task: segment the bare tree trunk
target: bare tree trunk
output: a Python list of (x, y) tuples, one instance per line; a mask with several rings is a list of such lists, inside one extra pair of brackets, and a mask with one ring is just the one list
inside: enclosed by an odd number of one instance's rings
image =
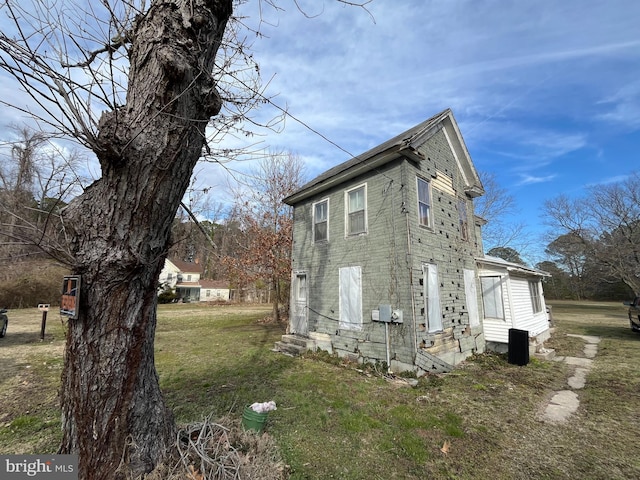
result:
[(279, 299), (280, 295), (278, 278), (272, 278), (273, 286), (273, 294), (272, 298), (273, 306), (273, 318), (275, 322), (279, 324), (281, 319), (280, 320), (279, 307)]
[(171, 225), (201, 151), (209, 118), (219, 112), (221, 101), (211, 76), (219, 43), (232, 9), (231, 0), (166, 0), (152, 2), (149, 11), (138, 20), (131, 35), (129, 84), (126, 105), (104, 114), (100, 121), (98, 157), (102, 168), (102, 178), (94, 183), (63, 212), (63, 219), (71, 238), (71, 248), (76, 260), (75, 273), (82, 275), (80, 318), (70, 321), (61, 394), (64, 433), (60, 453), (80, 453), (80, 478), (108, 479), (151, 471), (175, 443), (175, 423), (161, 393), (154, 364), (154, 339), (156, 323), (157, 280), (168, 249)]

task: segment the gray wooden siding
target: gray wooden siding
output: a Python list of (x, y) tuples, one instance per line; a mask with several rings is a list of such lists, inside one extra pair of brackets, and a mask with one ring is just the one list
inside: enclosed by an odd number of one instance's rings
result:
[[(448, 176), (447, 181), (432, 181), (433, 228), (418, 227), (417, 212), (410, 216), (412, 263), (413, 277), (415, 281), (413, 287), (416, 303), (418, 345), (427, 352), (436, 355), (451, 364), (456, 364), (476, 351), (484, 351), (484, 338), (482, 334), (482, 327), (470, 328), (464, 284), (464, 269), (477, 270), (475, 258), (478, 253), (477, 229), (469, 228), (469, 240), (462, 240), (457, 206), (459, 199), (465, 199), (467, 203), (467, 225), (473, 225), (473, 202), (464, 194), (464, 181), (444, 134), (441, 130), (419, 149), (426, 159), (417, 166), (419, 174), (425, 177)], [(424, 301), (420, 279), (423, 262), (437, 263), (440, 277), (440, 292), (443, 321), (443, 331), (439, 334), (428, 334), (425, 328)], [(409, 196), (416, 198), (417, 192), (409, 191)], [(445, 185), (442, 189), (436, 188), (441, 184)], [(449, 185), (453, 186), (454, 194), (450, 190)]]
[[(443, 132), (438, 132), (420, 150), (427, 160), (419, 161), (400, 159), (296, 205), (294, 212), (293, 269), (308, 271), (309, 303), (309, 331), (332, 335), (334, 350), (343, 355), (354, 354), (366, 361), (385, 361), (386, 355), (384, 323), (371, 321), (371, 312), (386, 303), (403, 312), (403, 324), (390, 324), (391, 359), (411, 365), (415, 363), (416, 347), (453, 365), (477, 351), (485, 351), (482, 327), (470, 328), (465, 296), (464, 269), (476, 269), (475, 257), (478, 253), (477, 229), (469, 228), (469, 240), (461, 240), (457, 206), (459, 198), (465, 198), (463, 179)], [(363, 328), (358, 331), (339, 329), (339, 267), (360, 266), (362, 270)], [(428, 334), (425, 327), (422, 266), (426, 262), (438, 264), (443, 332)], [(367, 185), (367, 234), (350, 237), (345, 237), (345, 190), (364, 183)], [(445, 184), (451, 186), (454, 192), (432, 188), (432, 227), (419, 226), (416, 175), (432, 182), (436, 175), (447, 176)], [(329, 242), (313, 242), (312, 204), (324, 198), (329, 198)], [(473, 225), (473, 207), (471, 199), (467, 199), (468, 224)]]

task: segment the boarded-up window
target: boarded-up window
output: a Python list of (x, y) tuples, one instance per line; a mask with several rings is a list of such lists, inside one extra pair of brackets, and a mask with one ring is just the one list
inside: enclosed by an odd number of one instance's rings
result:
[(423, 264), (423, 273), (424, 279), (423, 283), (424, 287), (425, 317), (426, 327), (428, 332), (441, 332), (443, 328), (440, 301), (440, 284), (438, 278), (438, 272), (437, 265), (433, 264)]
[(529, 281), (529, 288), (531, 299), (532, 307), (534, 313), (538, 313), (542, 311), (542, 304), (539, 285), (539, 281)]
[(505, 319), (504, 312), (502, 288), (502, 280), (500, 276), (488, 276), (484, 277), (481, 277), (481, 284), (484, 313), (485, 318), (491, 318), (503, 320)]
[(420, 225), (425, 226), (430, 226), (431, 224), (430, 215), (431, 217), (431, 202), (430, 183), (419, 177), (417, 179), (418, 201), (418, 207), (419, 221)]
[(319, 202), (314, 204), (313, 209), (314, 235), (314, 242), (324, 241), (328, 240), (328, 199)]
[(470, 324), (473, 327), (480, 325), (477, 297), (477, 290), (475, 276), (475, 271), (470, 269), (464, 269), (464, 282), (466, 299), (467, 309), (469, 314)]
[(469, 237), (468, 219), (467, 208), (467, 204), (466, 200), (462, 199), (458, 199), (458, 203), (457, 207), (459, 219), (459, 226), (461, 239), (466, 241)]
[(353, 266), (351, 267), (343, 267), (339, 269), (339, 327), (342, 329), (361, 330), (363, 321), (362, 306), (362, 291), (361, 266)]

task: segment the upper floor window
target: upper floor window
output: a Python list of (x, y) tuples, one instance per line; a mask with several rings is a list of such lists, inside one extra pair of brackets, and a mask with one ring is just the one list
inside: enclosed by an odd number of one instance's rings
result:
[(459, 226), (461, 238), (463, 240), (468, 240), (469, 236), (468, 222), (467, 205), (466, 200), (459, 198), (457, 207), (459, 219)]
[(366, 233), (366, 185), (362, 185), (346, 192), (346, 210), (347, 214), (346, 225), (346, 231), (347, 235), (354, 235)]
[(313, 205), (313, 215), (314, 241), (316, 242), (328, 240), (328, 214), (329, 202), (327, 198), (325, 200), (318, 202)]
[(421, 178), (417, 177), (418, 205), (419, 223), (423, 226), (431, 227), (431, 194), (430, 183)]

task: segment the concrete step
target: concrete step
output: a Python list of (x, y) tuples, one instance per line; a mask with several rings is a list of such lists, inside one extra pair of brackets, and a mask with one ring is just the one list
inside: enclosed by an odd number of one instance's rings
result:
[(314, 340), (296, 335), (283, 335), (281, 341), (275, 343), (275, 350), (295, 356), (301, 355), (310, 350), (315, 352), (316, 348), (316, 344)]
[(293, 344), (304, 347), (309, 347), (310, 349), (310, 345), (315, 343), (313, 340), (295, 335), (288, 334), (290, 335), (282, 335), (281, 342)]
[(275, 350), (289, 355), (298, 356), (302, 355), (307, 352), (308, 349), (305, 346), (297, 345), (293, 343), (279, 341), (275, 343)]
[(545, 348), (541, 351), (533, 353), (533, 357), (538, 359), (541, 360), (552, 360), (556, 355), (555, 349), (551, 349)]

